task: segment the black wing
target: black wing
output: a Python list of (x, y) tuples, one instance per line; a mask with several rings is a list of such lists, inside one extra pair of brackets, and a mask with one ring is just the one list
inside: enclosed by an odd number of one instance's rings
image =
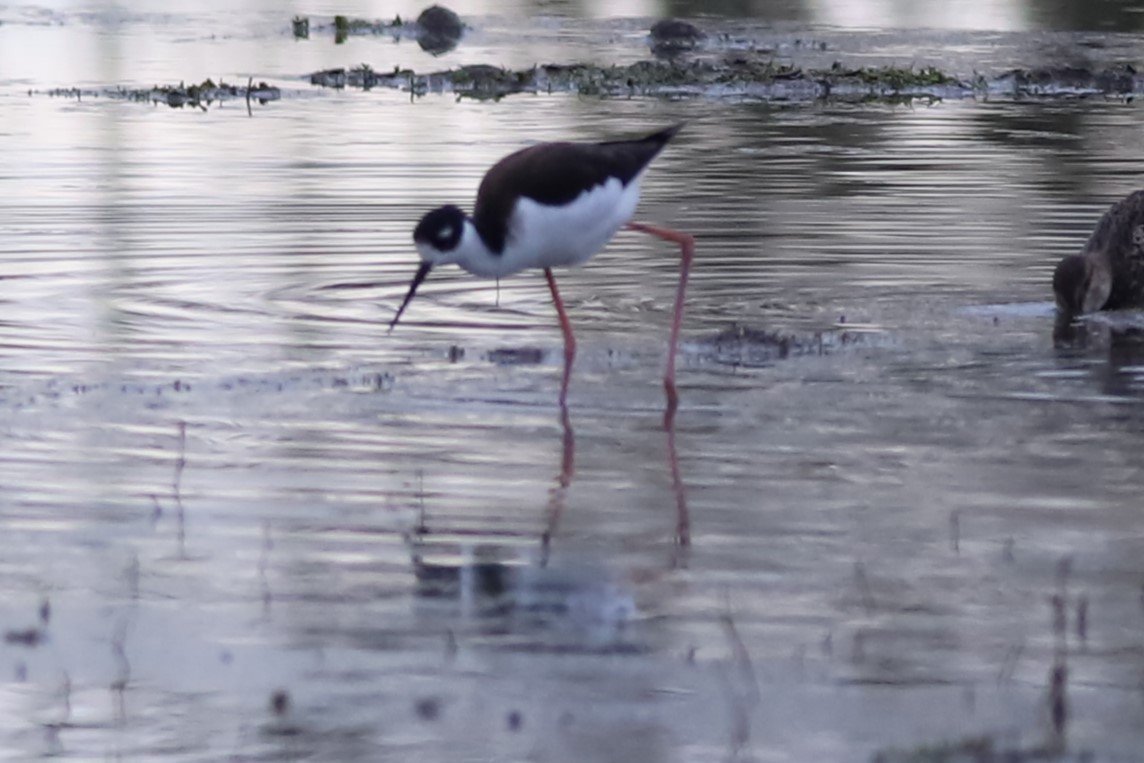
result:
[(582, 193), (606, 182), (610, 178), (616, 178), (626, 185), (646, 167), (684, 125), (678, 124), (641, 139), (598, 143), (546, 143), (520, 150), (502, 159), (487, 172), (480, 186), (473, 214), (474, 224), (490, 251), (498, 253), (503, 251), (508, 230), (508, 220), (519, 198), (528, 198), (543, 205), (557, 206), (571, 202)]

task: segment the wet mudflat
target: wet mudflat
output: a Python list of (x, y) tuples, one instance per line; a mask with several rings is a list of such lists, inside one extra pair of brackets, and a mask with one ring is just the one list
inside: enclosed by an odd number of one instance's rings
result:
[[(1105, 207), (1139, 185), (1139, 104), (1102, 98), (777, 103), (736, 97), (609, 98), (523, 93), (497, 101), (311, 86), (308, 73), (339, 67), (438, 69), (595, 60), (624, 66), (646, 56), (646, 20), (535, 13), (524, 44), (512, 8), (458, 9), (473, 28), (455, 49), (434, 57), (406, 38), (318, 35), (345, 7), (311, 8), (311, 39), (294, 40), (288, 13), (210, 7), (183, 12), (0, 8), (0, 544), (0, 754), (5, 758), (444, 760), (911, 760), (927, 750), (946, 759), (1139, 759), (1144, 568), (1139, 496), (1144, 352), (1132, 313), (1093, 320), (1068, 346), (1055, 346), (1048, 280), (1057, 259), (1078, 249)], [(561, 336), (539, 274), (485, 283), (456, 272), (435, 272), (395, 332), (384, 330), (417, 264), (409, 233), (424, 209), (451, 201), (468, 207), (484, 169), (506, 152), (539, 140), (636, 134), (686, 119), (688, 126), (648, 173), (639, 219), (688, 229), (699, 239), (678, 373), (682, 401), (671, 432), (663, 430), (661, 378), (678, 262), (668, 247), (625, 233), (586, 268), (557, 275), (581, 343), (566, 417), (558, 408)], [(791, 50), (790, 65), (936, 65), (958, 73), (1053, 65), (1122, 66), (1135, 35), (1006, 28), (987, 50), (970, 45), (982, 32), (861, 34), (778, 18), (782, 39), (825, 39), (829, 50)], [(202, 110), (27, 94), (57, 87), (141, 87), (207, 79), (280, 88), (283, 98), (250, 106), (240, 97)]]

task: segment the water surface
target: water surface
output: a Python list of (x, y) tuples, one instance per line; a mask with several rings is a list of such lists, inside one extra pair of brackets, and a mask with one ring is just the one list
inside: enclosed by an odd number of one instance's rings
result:
[[(1139, 104), (1099, 100), (866, 105), (627, 100), (528, 95), (492, 103), (310, 89), (303, 75), (324, 66), (401, 63), (423, 69), (483, 61), (517, 67), (544, 58), (640, 57), (649, 9), (619, 15), (540, 8), (535, 49), (499, 35), (517, 6), (477, 8), (475, 39), (437, 60), (406, 39), (291, 40), (287, 11), (255, 5), (168, 11), (142, 2), (127, 9), (0, 7), (0, 485), (1, 746), (5, 759), (387, 759), (866, 760), (877, 751), (991, 734), (999, 747), (1031, 748), (1053, 739), (1047, 697), (1053, 659), (1068, 659), (1067, 752), (1132, 761), (1140, 748), (1143, 543), (1138, 521), (1144, 356), (1132, 315), (1092, 321), (1069, 346), (1054, 345), (1049, 280), (1056, 260), (1078, 249), (1104, 208), (1139, 185)], [(395, 332), (385, 330), (417, 263), (409, 231), (426, 208), (471, 200), (484, 169), (505, 153), (542, 139), (605, 139), (689, 122), (646, 178), (639, 219), (691, 231), (698, 241), (678, 373), (682, 402), (671, 433), (663, 430), (662, 374), (678, 258), (669, 246), (625, 232), (586, 268), (558, 275), (580, 343), (566, 419), (557, 406), (562, 343), (543, 278), (527, 273), (493, 285), (447, 269), (433, 275)], [(265, 77), (285, 88), (284, 99), (247, 111), (241, 102), (200, 111), (26, 93), (70, 84), (143, 85), (209, 77)], [(712, 340), (733, 325), (823, 341), (823, 349), (774, 359)], [(793, 17), (788, 34), (857, 40), (825, 16)], [(996, 23), (1016, 33), (989, 55), (1022, 63), (1039, 30)], [(978, 55), (919, 31), (920, 45), (960, 63)], [(1053, 596), (1063, 597), (1068, 636), (1055, 632)]]

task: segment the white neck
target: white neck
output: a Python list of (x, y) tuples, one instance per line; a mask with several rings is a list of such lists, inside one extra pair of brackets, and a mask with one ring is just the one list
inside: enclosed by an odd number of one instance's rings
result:
[(465, 218), (461, 239), (456, 248), (450, 253), (449, 261), (454, 262), (464, 270), (479, 277), (490, 278), (506, 275), (508, 271), (505, 266), (505, 258), (490, 251), (481, 238), (471, 219)]

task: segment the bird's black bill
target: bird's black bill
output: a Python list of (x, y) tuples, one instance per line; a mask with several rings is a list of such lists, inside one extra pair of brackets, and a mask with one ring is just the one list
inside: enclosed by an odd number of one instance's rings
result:
[(428, 275), (433, 266), (429, 263), (422, 263), (416, 273), (405, 297), (390, 325), (388, 330), (393, 330), (404, 311), (414, 296), (416, 291), (420, 285)]

